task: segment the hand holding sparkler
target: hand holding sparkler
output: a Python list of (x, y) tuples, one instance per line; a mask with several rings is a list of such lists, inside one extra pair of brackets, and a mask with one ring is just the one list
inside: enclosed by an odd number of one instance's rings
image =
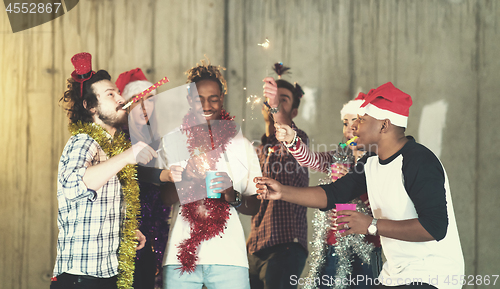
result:
[[(263, 104), (267, 105), (271, 113), (273, 114), (278, 112), (279, 100), (277, 96), (277, 85), (275, 80), (271, 77), (266, 77), (263, 81), (265, 82), (264, 87), (264, 96), (269, 99)], [(284, 66), (282, 62), (279, 62), (274, 64), (273, 70), (275, 71), (279, 80), (285, 74), (289, 74), (290, 67)]]
[(282, 142), (291, 143), (293, 140), (295, 136), (295, 132), (290, 126), (285, 124), (275, 123), (274, 125), (276, 130), (275, 135), (278, 141)]
[(279, 104), (279, 99), (277, 96), (277, 90), (278, 90), (276, 82), (273, 77), (267, 77), (263, 79), (264, 83), (264, 97), (268, 99), (265, 103), (270, 109), (273, 108), (278, 108)]
[(207, 172), (210, 168), (207, 158), (206, 154), (202, 154), (202, 155), (193, 156), (188, 160), (187, 165), (184, 171), (183, 172), (182, 179), (190, 180), (193, 179), (201, 179), (205, 178), (206, 170)]

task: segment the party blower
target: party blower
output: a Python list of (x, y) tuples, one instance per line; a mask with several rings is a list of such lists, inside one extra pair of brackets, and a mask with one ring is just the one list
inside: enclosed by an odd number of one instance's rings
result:
[(333, 182), (339, 178), (336, 176), (331, 175), (331, 172), (335, 170), (335, 166), (338, 165), (345, 165), (349, 171), (354, 163), (354, 157), (352, 153), (352, 150), (348, 147), (357, 145), (357, 143), (355, 142), (358, 137), (356, 136), (349, 140), (345, 143), (341, 143), (339, 144), (339, 148), (335, 153), (333, 156), (333, 161), (331, 165), (330, 166), (330, 174)]
[(146, 95), (155, 89), (164, 84), (170, 81), (169, 80), (167, 77), (165, 77), (161, 79), (161, 80), (154, 84), (150, 87), (142, 92), (138, 95), (136, 96), (123, 106), (122, 109), (126, 109), (134, 103), (138, 101), (144, 97)]

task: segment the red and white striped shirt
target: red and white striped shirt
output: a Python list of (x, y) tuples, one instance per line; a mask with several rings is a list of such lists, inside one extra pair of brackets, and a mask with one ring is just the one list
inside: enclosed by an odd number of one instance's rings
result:
[[(288, 150), (301, 166), (326, 173), (328, 173), (330, 165), (333, 161), (333, 156), (335, 153), (335, 151), (322, 152), (311, 152), (307, 145), (302, 145), (302, 141), (299, 136), (295, 147), (288, 148)], [(336, 243), (336, 239), (335, 234), (337, 230), (337, 226), (333, 224), (332, 228), (327, 237), (327, 241), (328, 245), (332, 245)], [(366, 241), (373, 243), (377, 247), (381, 246), (380, 242), (380, 238), (377, 236), (366, 235)], [(369, 209), (371, 209), (368, 201), (368, 197), (366, 193), (362, 195), (361, 194), (360, 198), (365, 204)], [(331, 222), (335, 224), (336, 220), (336, 215)]]

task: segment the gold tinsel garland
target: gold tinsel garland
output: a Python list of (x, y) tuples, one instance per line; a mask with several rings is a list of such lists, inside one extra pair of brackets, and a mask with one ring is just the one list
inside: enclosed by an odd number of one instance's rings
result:
[[(136, 165), (127, 165), (121, 170), (117, 174), (121, 184), (122, 192), (126, 205), (126, 209), (124, 221), (122, 229), (122, 239), (120, 243), (118, 260), (119, 262), (118, 269), (119, 271), (117, 283), (118, 288), (122, 288), (127, 289), (132, 288), (135, 266), (134, 259), (136, 255), (136, 234), (135, 232), (138, 227), (138, 217), (140, 213), (139, 188), (136, 177), (137, 173)], [(72, 135), (83, 134), (87, 134), (97, 142), (109, 158), (119, 154), (131, 147), (131, 143), (125, 136), (123, 132), (116, 133), (111, 141), (109, 135), (102, 127), (94, 123), (83, 123), (79, 121), (78, 123), (70, 123), (69, 130)]]

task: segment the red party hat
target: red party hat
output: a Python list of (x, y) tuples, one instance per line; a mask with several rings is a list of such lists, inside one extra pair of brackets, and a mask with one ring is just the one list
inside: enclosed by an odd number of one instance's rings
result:
[(96, 72), (92, 71), (92, 65), (91, 63), (92, 55), (86, 52), (82, 52), (74, 55), (71, 59), (71, 61), (75, 69), (71, 74), (72, 77), (75, 81), (80, 83), (80, 97), (82, 97), (83, 91), (83, 85), (84, 81), (90, 79), (94, 73)]

